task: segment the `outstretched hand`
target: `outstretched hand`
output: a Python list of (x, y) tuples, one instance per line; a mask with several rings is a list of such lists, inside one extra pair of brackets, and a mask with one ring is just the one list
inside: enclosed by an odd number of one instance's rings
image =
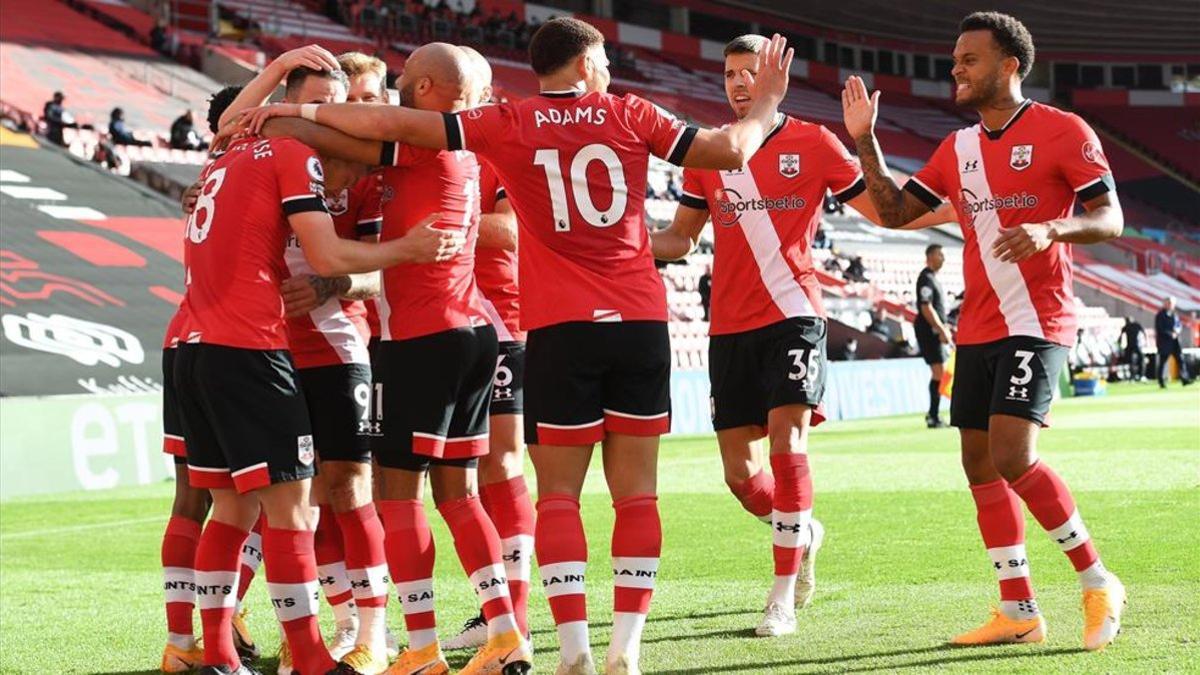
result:
[(857, 76), (852, 76), (847, 79), (842, 94), (842, 102), (844, 123), (848, 133), (855, 140), (873, 133), (878, 114), (880, 92), (869, 93), (861, 77)]
[(753, 98), (773, 101), (777, 106), (785, 97), (788, 90), (791, 64), (794, 56), (794, 50), (787, 47), (787, 39), (775, 33), (772, 38), (763, 46), (758, 55), (757, 73), (752, 73), (748, 70), (742, 70), (742, 75)]

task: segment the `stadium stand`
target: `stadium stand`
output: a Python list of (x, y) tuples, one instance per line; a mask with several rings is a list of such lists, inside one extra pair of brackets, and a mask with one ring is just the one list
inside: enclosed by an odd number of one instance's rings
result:
[(1081, 112), (1153, 153), (1157, 158), (1189, 176), (1194, 180), (1200, 179), (1200, 107), (1155, 107), (1145, 106), (1131, 107), (1097, 106), (1081, 108)]
[(0, 362), (1, 396), (153, 391), (159, 387), (159, 351), (165, 322), (170, 318), (182, 292), (182, 250), (178, 205), (121, 177), (114, 176), (59, 149), (31, 147), (27, 137), (7, 133), (4, 142), (4, 169), (0, 173), (0, 207), (5, 215), (4, 241), (0, 248), (0, 315), (6, 339), (4, 357)]

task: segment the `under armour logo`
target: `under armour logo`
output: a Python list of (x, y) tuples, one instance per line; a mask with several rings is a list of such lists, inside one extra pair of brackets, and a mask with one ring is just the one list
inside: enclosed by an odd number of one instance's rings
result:
[(1072, 531), (1065, 537), (1056, 539), (1056, 542), (1061, 545), (1066, 543), (1078, 537), (1078, 533), (1076, 531)]
[(514, 398), (512, 387), (495, 387), (493, 397), (496, 399), (506, 400)]
[(1009, 386), (1008, 398), (1011, 399), (1028, 400), (1028, 387)]
[(511, 563), (519, 562), (521, 558), (521, 554), (520, 550), (515, 550), (510, 554), (503, 554), (502, 558), (504, 562), (513, 562)]
[(784, 523), (780, 522), (775, 524), (775, 529), (780, 532), (786, 532), (797, 533), (801, 531), (801, 526), (799, 523), (792, 525), (788, 525)]
[(350, 585), (352, 589), (365, 589), (370, 588), (370, 581), (366, 579), (359, 581), (353, 580), (350, 580)]
[(962, 173), (969, 173), (977, 171), (978, 167), (978, 160), (968, 160), (964, 165)]
[(333, 576), (325, 576), (318, 579), (320, 585), (325, 586), (330, 586), (335, 584), (337, 582)]

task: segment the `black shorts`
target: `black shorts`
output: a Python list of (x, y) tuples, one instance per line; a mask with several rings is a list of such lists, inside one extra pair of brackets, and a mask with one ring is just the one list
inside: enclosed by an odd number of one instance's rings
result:
[(368, 342), (368, 350), (369, 358), (372, 369), (377, 368), (379, 345), (381, 344), (381, 340), (379, 336), (372, 336)]
[(492, 394), (489, 410), (489, 415), (522, 415), (524, 408), (524, 390), (526, 346), (524, 342), (512, 341), (499, 342), (499, 353), (494, 374)]
[(177, 397), (175, 390), (174, 365), (177, 348), (163, 348), (162, 353), (162, 373), (163, 381), (162, 406), (163, 452), (173, 456), (176, 464), (186, 464), (187, 458), (184, 436)]
[(478, 457), (488, 452), (488, 410), (498, 351), (496, 332), (491, 326), (455, 329), (406, 340), (384, 341), (380, 346), (376, 384), (377, 420), (380, 424), (380, 434), (372, 439), (372, 447), (377, 462), (383, 467), (421, 471), (432, 465), (475, 466)]
[(371, 367), (365, 364), (341, 364), (328, 366), (300, 369), (298, 373), (308, 408), (315, 448), (320, 461), (370, 462), (370, 439), (374, 421), (370, 419), (370, 404), (372, 397)]
[(915, 330), (915, 334), (919, 352), (926, 364), (932, 365), (946, 363), (948, 349), (946, 345), (941, 342), (938, 336), (931, 331), (927, 332), (919, 328)]
[(812, 426), (818, 424), (825, 419), (819, 408), (825, 390), (827, 359), (827, 322), (820, 317), (793, 317), (751, 331), (711, 336), (709, 348), (709, 366), (714, 430), (721, 430), (744, 426), (766, 427), (769, 410), (785, 405), (804, 404), (813, 408)]
[(189, 482), (193, 487), (235, 489), (243, 493), (273, 484), (310, 478), (314, 475), (315, 451), (305, 398), (289, 353), (285, 350), (253, 350), (206, 344), (182, 344), (178, 348), (174, 366), (175, 383), (187, 445)]
[(608, 432), (640, 436), (655, 436), (667, 433), (670, 428), (670, 380), (671, 356), (668, 330), (666, 322), (633, 321), (629, 322), (573, 322), (558, 324), (530, 331), (527, 340), (525, 438), (529, 444), (583, 446), (602, 441)]
[(1069, 351), (1067, 347), (1038, 338), (1023, 336), (1015, 336), (989, 343), (957, 346), (955, 359), (951, 407), (951, 426), (968, 429), (988, 430), (990, 415), (1001, 414), (1024, 418), (1043, 426), (1048, 414), (1061, 370), (1067, 359)]

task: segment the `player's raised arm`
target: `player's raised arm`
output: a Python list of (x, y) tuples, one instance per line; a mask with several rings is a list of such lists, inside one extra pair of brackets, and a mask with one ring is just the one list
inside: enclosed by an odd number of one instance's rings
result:
[(759, 148), (775, 124), (779, 106), (788, 91), (790, 68), (795, 52), (787, 46), (785, 37), (775, 34), (759, 53), (757, 73), (743, 72), (753, 96), (754, 102), (749, 112), (743, 119), (720, 129), (698, 131), (682, 161), (682, 166), (712, 169), (734, 169), (742, 167)]
[(318, 72), (339, 70), (340, 66), (335, 56), (323, 47), (313, 44), (297, 48), (284, 53), (277, 57), (244, 86), (236, 97), (219, 117), (218, 127), (223, 128), (234, 120), (242, 111), (264, 105), (279, 86), (295, 68), (303, 67)]
[(992, 255), (1003, 262), (1017, 263), (1045, 250), (1054, 242), (1081, 244), (1091, 244), (1103, 242), (1120, 236), (1123, 230), (1123, 212), (1115, 192), (1108, 191), (1084, 203), (1085, 213), (1071, 217), (1039, 223), (1030, 223), (1003, 229), (998, 234), (992, 249)]
[(443, 113), (384, 104), (355, 103), (351, 104), (276, 104), (245, 111), (240, 119), (242, 125), (257, 134), (268, 119), (278, 117), (300, 117), (361, 139), (401, 142), (418, 147), (437, 150), (447, 149), (447, 122)]
[(931, 206), (909, 192), (900, 188), (890, 174), (874, 132), (878, 111), (879, 91), (869, 94), (861, 78), (852, 75), (846, 82), (842, 95), (842, 102), (845, 127), (855, 143), (867, 188), (867, 193), (878, 218), (873, 220), (885, 228), (900, 229), (932, 210)]

